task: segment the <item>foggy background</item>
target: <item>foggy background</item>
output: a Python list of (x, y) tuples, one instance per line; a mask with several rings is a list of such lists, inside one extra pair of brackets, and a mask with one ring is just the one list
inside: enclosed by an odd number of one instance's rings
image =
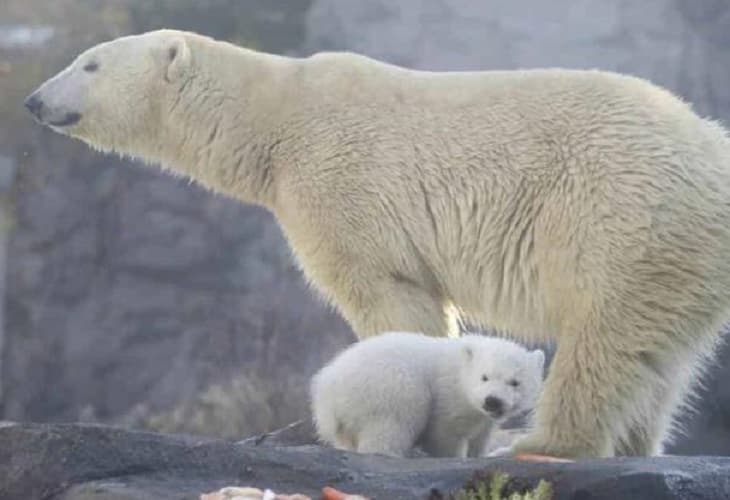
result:
[[(308, 290), (271, 215), (259, 208), (237, 203), (150, 168), (101, 154), (32, 123), (22, 106), (23, 97), (92, 44), (115, 37), (164, 27), (191, 30), (265, 51), (302, 56), (321, 50), (350, 50), (409, 67), (438, 70), (546, 67), (604, 68), (646, 77), (691, 101), (698, 112), (730, 124), (730, 0), (554, 0), (550, 2), (519, 0), (237, 0), (0, 0), (0, 295), (0, 420), (104, 422), (159, 430), (197, 433), (237, 439), (284, 425), (305, 415), (308, 379), (321, 365), (355, 338), (343, 320)], [(706, 379), (697, 414), (687, 418), (687, 433), (670, 452), (693, 454), (730, 454), (730, 349), (726, 349)]]

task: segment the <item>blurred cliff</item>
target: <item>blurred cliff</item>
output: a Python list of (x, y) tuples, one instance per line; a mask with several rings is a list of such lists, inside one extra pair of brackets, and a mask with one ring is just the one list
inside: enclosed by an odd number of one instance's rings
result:
[[(297, 418), (305, 412), (307, 378), (328, 358), (354, 339), (345, 323), (308, 290), (272, 217), (257, 207), (242, 205), (146, 167), (91, 152), (85, 147), (34, 125), (22, 108), (22, 98), (43, 80), (65, 66), (83, 48), (111, 37), (163, 27), (193, 30), (271, 52), (303, 56), (319, 50), (351, 50), (407, 66), (431, 69), (500, 69), (541, 66), (596, 67), (645, 76), (691, 100), (699, 112), (730, 123), (730, 3), (726, 0), (683, 1), (647, 0), (643, 2), (584, 0), (471, 2), (464, 0), (306, 0), (164, 0), (153, 2), (142, 0), (4, 0), (0, 5), (0, 269), (0, 292), (5, 294), (0, 335), (0, 418), (49, 421), (84, 419), (237, 437), (266, 430)], [(723, 383), (730, 373), (725, 352), (718, 367), (709, 372), (698, 413), (689, 420), (688, 433), (673, 451), (685, 453), (730, 454), (730, 385)]]

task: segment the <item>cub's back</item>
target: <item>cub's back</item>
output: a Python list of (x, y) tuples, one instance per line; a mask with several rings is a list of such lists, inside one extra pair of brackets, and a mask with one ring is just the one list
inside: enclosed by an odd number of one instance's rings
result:
[(314, 377), (313, 390), (336, 384), (346, 386), (348, 391), (360, 389), (365, 391), (369, 387), (381, 387), (399, 377), (406, 375), (428, 380), (448, 339), (431, 338), (421, 334), (395, 332), (386, 333), (355, 343), (339, 354)]

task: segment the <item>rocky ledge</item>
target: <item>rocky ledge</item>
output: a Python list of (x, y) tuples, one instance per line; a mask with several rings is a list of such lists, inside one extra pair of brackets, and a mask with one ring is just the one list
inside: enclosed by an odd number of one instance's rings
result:
[(230, 485), (253, 486), (284, 492), (309, 494), (318, 499), (322, 487), (327, 485), (380, 500), (447, 499), (463, 487), (498, 472), (510, 475), (504, 493), (533, 489), (542, 478), (552, 483), (553, 499), (608, 500), (713, 499), (730, 498), (730, 457), (666, 457), (647, 459), (586, 460), (573, 463), (530, 463), (501, 459), (397, 459), (344, 453), (318, 446), (302, 444), (306, 439), (296, 429), (236, 443), (215, 440), (132, 431), (105, 426), (66, 424), (8, 424), (0, 426), (0, 500), (77, 500), (84, 499), (133, 500), (198, 499), (200, 494)]

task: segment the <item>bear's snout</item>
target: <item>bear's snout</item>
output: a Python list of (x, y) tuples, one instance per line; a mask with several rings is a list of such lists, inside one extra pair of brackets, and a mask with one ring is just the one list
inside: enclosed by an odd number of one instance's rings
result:
[(484, 410), (495, 418), (499, 418), (503, 416), (504, 412), (504, 405), (503, 401), (496, 397), (492, 396), (485, 397), (485, 400), (483, 406)]
[(57, 106), (47, 102), (41, 96), (41, 91), (37, 90), (25, 99), (24, 105), (39, 123), (56, 127), (57, 129), (74, 125), (80, 121), (82, 117), (81, 113), (74, 111), (70, 111), (64, 106)]
[(34, 117), (40, 120), (42, 115), (43, 103), (42, 99), (39, 97), (37, 93), (33, 93), (24, 100), (24, 105), (29, 112), (34, 115)]

